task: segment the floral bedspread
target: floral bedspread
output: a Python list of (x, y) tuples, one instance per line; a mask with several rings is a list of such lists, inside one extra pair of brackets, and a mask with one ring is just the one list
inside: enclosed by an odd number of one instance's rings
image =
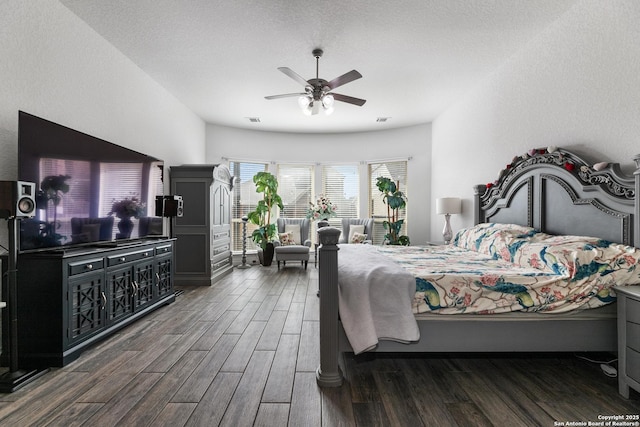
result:
[(640, 284), (640, 249), (583, 236), (552, 236), (527, 227), (499, 224), (481, 224), (459, 232), (450, 246), (384, 246), (376, 247), (379, 252), (389, 257), (416, 277), (416, 291), (412, 306), (413, 313), (434, 312), (445, 314), (470, 313), (497, 313), (514, 311), (563, 312), (571, 310), (599, 307), (616, 300), (611, 286)]

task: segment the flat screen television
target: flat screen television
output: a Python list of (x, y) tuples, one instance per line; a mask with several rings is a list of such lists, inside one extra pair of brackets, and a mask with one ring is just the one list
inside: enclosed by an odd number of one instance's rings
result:
[(154, 216), (156, 196), (163, 195), (163, 162), (158, 159), (120, 146), (30, 114), (19, 111), (18, 162), (18, 180), (36, 183), (36, 213), (34, 218), (20, 220), (19, 252), (64, 249), (73, 246), (117, 244), (122, 241), (163, 234), (163, 222), (161, 217)]

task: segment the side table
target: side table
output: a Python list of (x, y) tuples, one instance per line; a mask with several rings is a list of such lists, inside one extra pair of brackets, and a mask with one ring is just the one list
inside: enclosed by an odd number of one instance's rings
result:
[(629, 398), (630, 387), (639, 392), (640, 392), (640, 286), (626, 286), (624, 287), (614, 287), (617, 297), (617, 322), (618, 344), (618, 386), (619, 392), (624, 398)]

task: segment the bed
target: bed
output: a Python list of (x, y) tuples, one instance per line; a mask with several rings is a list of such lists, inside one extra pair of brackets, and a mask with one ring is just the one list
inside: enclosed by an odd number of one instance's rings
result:
[[(347, 337), (341, 319), (353, 323), (338, 307), (343, 303), (338, 283), (349, 278), (339, 261), (348, 262), (347, 251), (355, 250), (338, 244), (339, 230), (328, 227), (319, 230), (320, 362), (316, 377), (320, 386), (339, 386), (343, 382), (338, 361), (341, 352), (366, 350), (380, 352), (500, 352), (617, 351), (616, 306), (610, 300), (613, 293), (601, 295), (600, 307), (581, 310), (558, 310), (562, 313), (539, 310), (498, 313), (494, 310), (477, 310), (473, 313), (439, 314), (438, 310), (420, 314), (412, 314), (414, 320), (403, 319), (409, 329), (405, 337), (396, 335), (392, 340), (381, 339), (377, 342), (351, 343)], [(566, 150), (550, 147), (545, 149), (536, 149), (515, 158), (499, 173), (497, 181), (474, 187), (474, 224), (510, 228), (512, 224), (533, 231), (531, 235), (566, 240), (563, 236), (590, 236), (597, 247), (603, 241), (634, 247), (640, 243), (640, 203), (636, 198), (640, 185), (640, 155), (635, 157), (636, 170), (633, 175), (624, 174), (618, 164), (590, 163)], [(414, 248), (435, 254), (448, 248)], [(417, 282), (414, 272), (404, 279), (399, 272), (397, 279)], [(360, 326), (367, 327), (367, 321), (360, 320)], [(366, 277), (367, 270), (355, 273)], [(516, 233), (520, 238), (527, 237), (526, 233)], [(627, 280), (621, 276), (612, 280)], [(377, 337), (385, 337), (384, 332)]]

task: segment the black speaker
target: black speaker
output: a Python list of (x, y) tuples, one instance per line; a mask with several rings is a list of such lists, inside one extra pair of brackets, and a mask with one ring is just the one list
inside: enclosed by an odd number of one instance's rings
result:
[(35, 198), (35, 183), (20, 181), (0, 181), (0, 218), (30, 218), (35, 216), (36, 207)]
[(155, 209), (155, 216), (160, 217), (164, 216), (164, 197), (162, 196), (156, 196)]
[(173, 217), (183, 217), (183, 201), (182, 196), (178, 195), (167, 195), (163, 196), (156, 196), (156, 216)]
[(179, 217), (183, 217), (184, 208), (182, 196), (177, 196), (176, 203), (176, 216)]

